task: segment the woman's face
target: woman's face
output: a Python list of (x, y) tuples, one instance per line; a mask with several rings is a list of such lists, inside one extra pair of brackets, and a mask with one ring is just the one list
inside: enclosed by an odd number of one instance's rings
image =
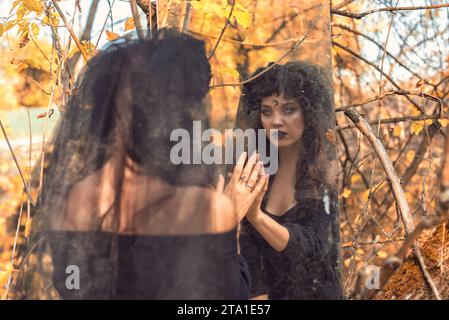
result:
[(268, 137), (274, 142), (274, 138), (270, 136), (270, 130), (277, 129), (279, 130), (278, 143), (278, 147), (281, 148), (289, 146), (296, 142), (301, 138), (304, 131), (304, 119), (302, 110), (299, 104), (293, 99), (287, 99), (282, 95), (273, 95), (262, 98), (260, 114), (262, 126), (267, 132)]

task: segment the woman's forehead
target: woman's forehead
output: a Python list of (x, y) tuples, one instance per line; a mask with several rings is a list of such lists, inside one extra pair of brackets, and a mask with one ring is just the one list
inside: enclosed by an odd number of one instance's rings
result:
[(274, 94), (269, 96), (261, 98), (261, 104), (264, 105), (274, 106), (281, 105), (289, 103), (293, 103), (298, 104), (298, 102), (293, 98), (284, 97), (284, 95), (282, 94), (276, 95), (278, 94)]

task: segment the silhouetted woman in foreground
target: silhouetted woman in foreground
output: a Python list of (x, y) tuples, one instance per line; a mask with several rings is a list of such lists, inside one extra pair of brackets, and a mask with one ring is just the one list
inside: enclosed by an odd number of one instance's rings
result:
[(237, 253), (236, 215), (229, 199), (214, 189), (217, 175), (214, 166), (184, 164), (174, 165), (170, 158), (171, 149), (177, 141), (171, 141), (170, 136), (174, 129), (186, 129), (192, 137), (192, 121), (201, 119), (203, 128), (208, 128), (208, 121), (202, 100), (207, 94), (211, 75), (203, 42), (172, 31), (153, 31), (153, 40), (113, 45), (105, 52), (97, 55), (89, 63), (83, 79), (64, 113), (46, 157), (43, 187), (32, 227), (34, 232), (30, 242), (30, 255), (26, 258), (16, 287), (26, 298), (103, 299), (244, 299), (248, 297), (248, 275), (245, 263)]

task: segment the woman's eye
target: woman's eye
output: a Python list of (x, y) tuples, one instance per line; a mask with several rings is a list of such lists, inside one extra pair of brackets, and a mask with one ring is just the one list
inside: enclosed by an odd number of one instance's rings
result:
[(271, 111), (269, 110), (262, 110), (261, 112), (264, 116), (268, 116), (271, 115)]
[(286, 106), (284, 107), (284, 111), (286, 114), (290, 114), (294, 112), (295, 112), (296, 109), (292, 106)]

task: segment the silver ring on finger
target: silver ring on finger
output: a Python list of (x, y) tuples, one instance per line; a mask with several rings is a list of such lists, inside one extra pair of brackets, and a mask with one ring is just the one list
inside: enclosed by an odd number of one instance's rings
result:
[(252, 189), (254, 186), (250, 184), (246, 183), (246, 187), (250, 189)]

